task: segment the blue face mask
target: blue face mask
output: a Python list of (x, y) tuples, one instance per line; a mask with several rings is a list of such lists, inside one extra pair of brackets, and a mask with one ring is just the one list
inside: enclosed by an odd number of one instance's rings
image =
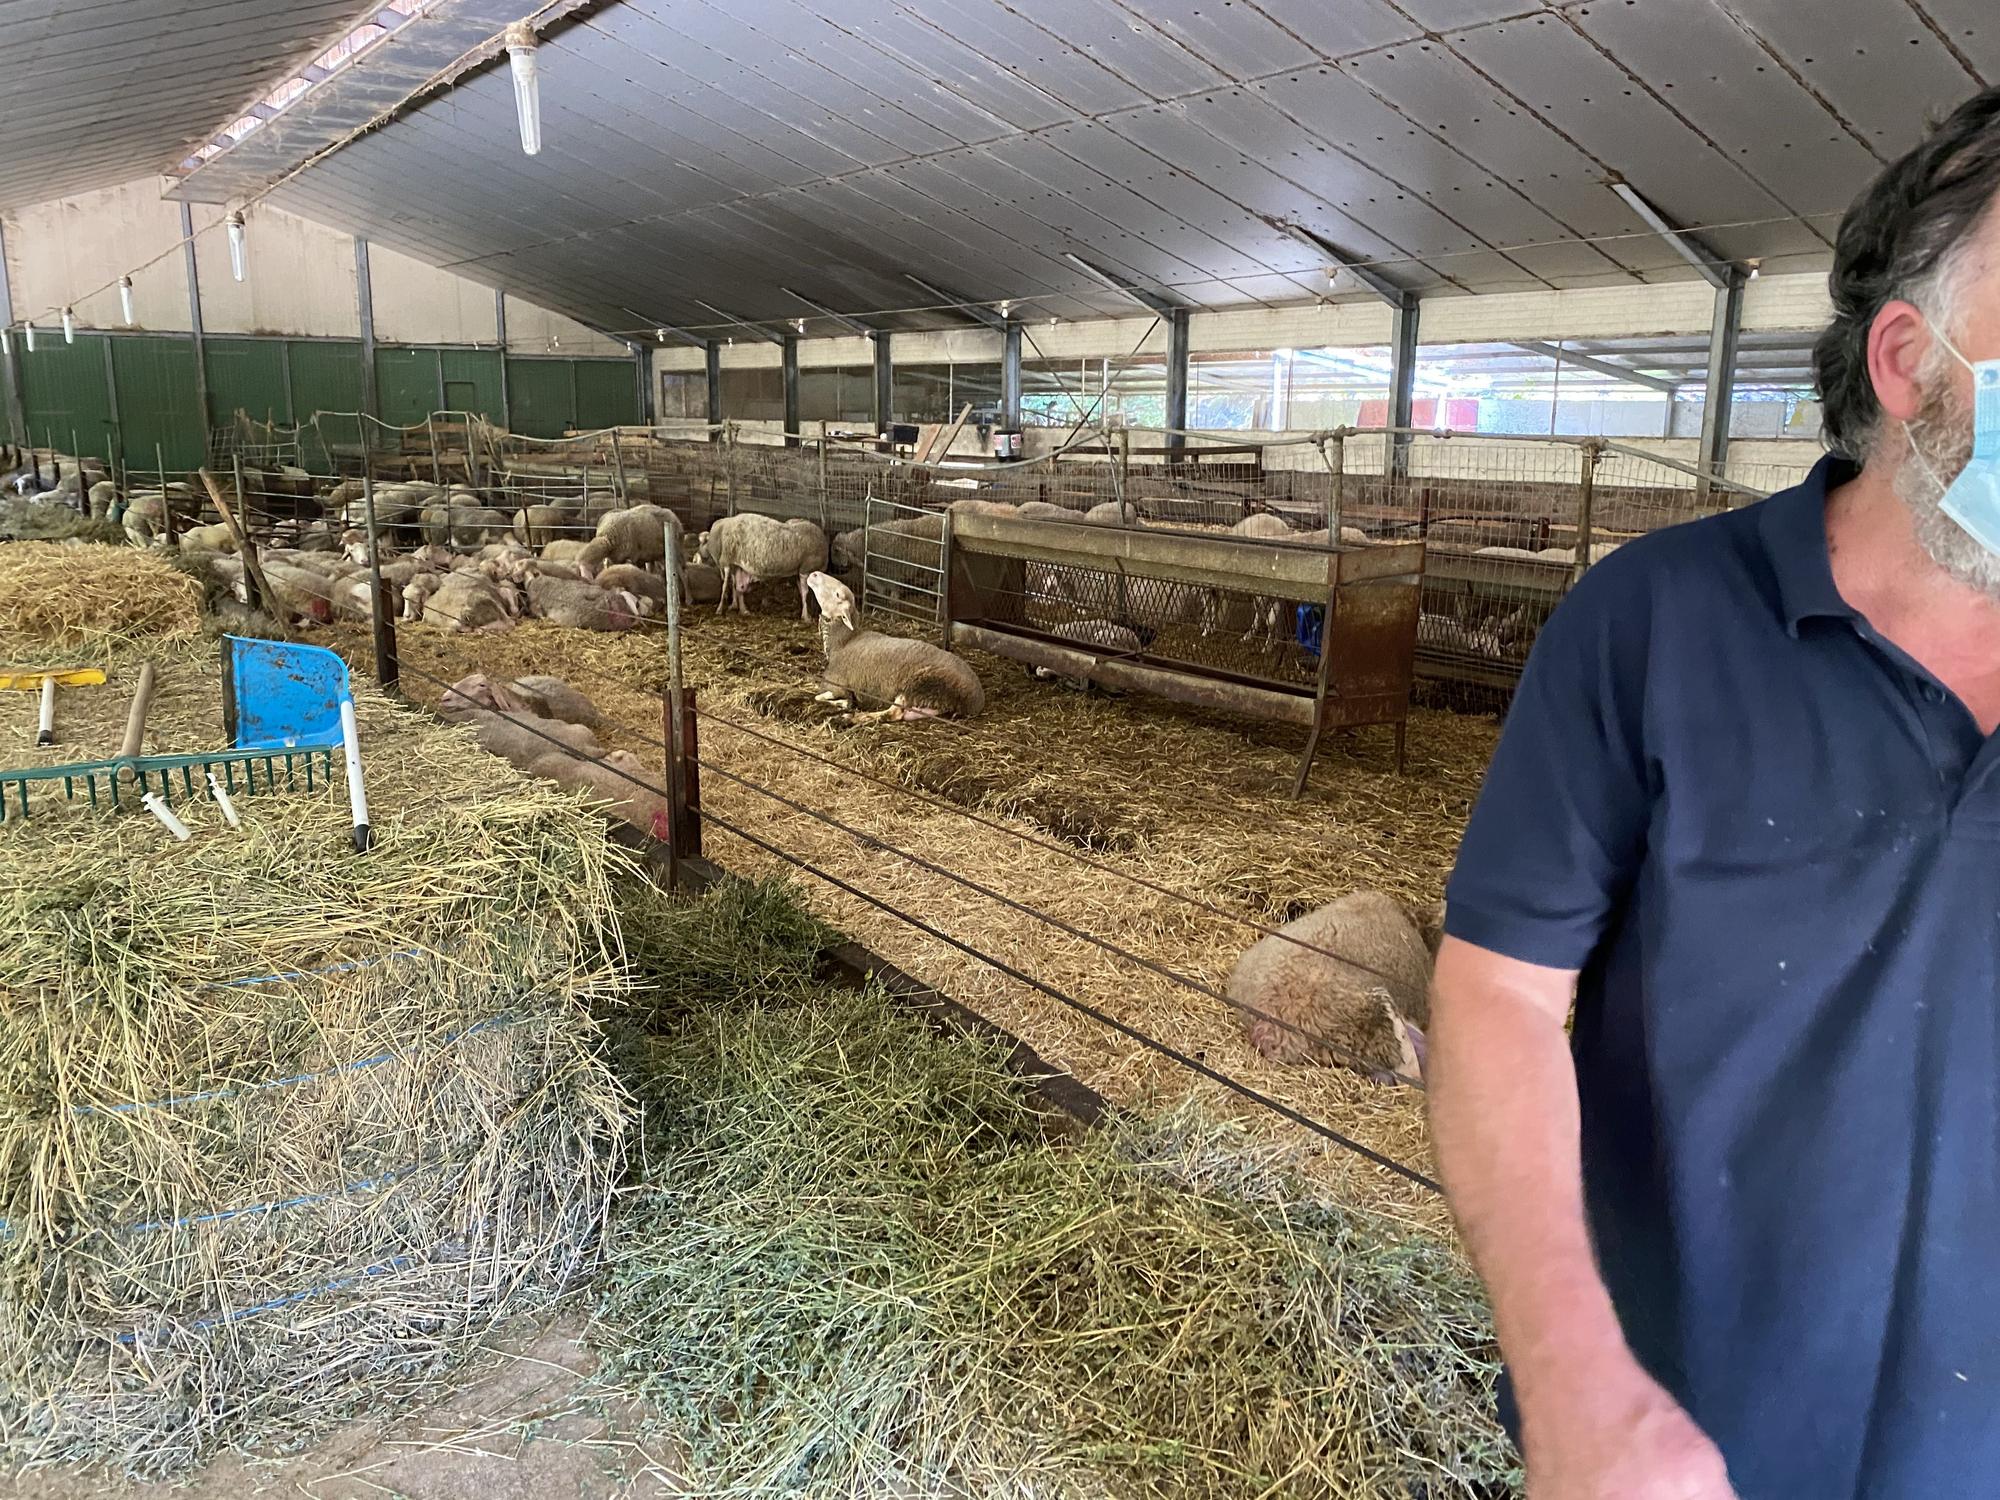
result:
[[(1941, 511), (1991, 553), (2000, 554), (2000, 359), (1971, 362), (1941, 334), (1936, 334), (1945, 347), (1972, 372), (1974, 392), (1974, 448), (1968, 463), (1947, 487), (1940, 503)], [(1943, 482), (1911, 437), (1912, 448), (1934, 479)]]

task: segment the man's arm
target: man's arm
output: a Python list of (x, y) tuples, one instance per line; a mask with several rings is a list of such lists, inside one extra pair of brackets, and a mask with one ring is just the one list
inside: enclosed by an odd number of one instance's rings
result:
[(1493, 1301), (1496, 1326), (1519, 1402), (1531, 1500), (1728, 1500), (1733, 1495), (1720, 1452), (1631, 1355), (1591, 1251), (1583, 1206), (1576, 1078), (1564, 1031), (1576, 973), (1512, 959), (1448, 936), (1440, 948), (1434, 977), (1427, 1069), (1429, 1105), (1439, 1164), (1461, 1232)]

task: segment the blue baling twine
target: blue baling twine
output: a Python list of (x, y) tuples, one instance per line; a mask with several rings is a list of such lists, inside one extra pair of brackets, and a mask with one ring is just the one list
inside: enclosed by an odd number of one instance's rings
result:
[[(355, 1275), (336, 1279), (257, 1304), (212, 1317), (194, 1320), (179, 1326), (189, 1331), (204, 1331), (293, 1305), (313, 1297), (342, 1290), (370, 1278), (395, 1272), (416, 1263), (419, 1256), (405, 1253), (371, 1265)], [(130, 1347), (136, 1347), (142, 1336), (137, 1330), (114, 1335), (115, 1342)]]
[[(368, 1069), (401, 1059), (403, 1053), (386, 1051), (370, 1057), (348, 1062), (315, 1072), (295, 1074), (262, 1082), (228, 1087), (147, 1101), (129, 1101), (105, 1105), (75, 1104), (68, 1107), (74, 1115), (115, 1114), (209, 1102), (266, 1090), (293, 1086), (328, 1079), (343, 1073)], [(438, 1045), (450, 1046), (474, 1035), (519, 1024), (523, 1018), (504, 1013), (442, 1037)]]
[(268, 975), (247, 977), (206, 983), (202, 988), (231, 988), (282, 982), (300, 978), (354, 971), (399, 958), (421, 956), (425, 950), (418, 948), (408, 948), (358, 960), (326, 965), (304, 970), (284, 971)]
[(434, 1163), (419, 1161), (326, 1191), (202, 1213), (169, 1220), (150, 1221), (124, 1226), (110, 1232), (122, 1235), (136, 1235), (156, 1231), (183, 1228), (272, 1213), (372, 1191), (404, 1179)]

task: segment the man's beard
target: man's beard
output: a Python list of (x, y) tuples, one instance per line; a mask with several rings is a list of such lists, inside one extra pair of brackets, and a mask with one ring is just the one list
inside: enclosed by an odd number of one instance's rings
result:
[(1942, 511), (1941, 502), (1950, 485), (1970, 461), (1975, 442), (1971, 404), (1957, 400), (1949, 377), (1935, 380), (1924, 397), (1916, 418), (1907, 425), (1906, 451), (1893, 479), (1893, 487), (1912, 515), (1915, 538), (1926, 555), (1957, 582), (2000, 600), (2000, 558)]

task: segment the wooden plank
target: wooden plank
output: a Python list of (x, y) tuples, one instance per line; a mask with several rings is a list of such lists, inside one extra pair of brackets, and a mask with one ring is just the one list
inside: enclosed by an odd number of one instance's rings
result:
[(1022, 637), (994, 628), (960, 622), (950, 626), (951, 645), (975, 647), (1028, 665), (1046, 668), (1062, 676), (1087, 680), (1109, 688), (1141, 692), (1196, 706), (1243, 714), (1260, 719), (1310, 727), (1314, 717), (1313, 699), (1302, 691), (1283, 691), (1214, 680), (1184, 671), (1170, 671)]

